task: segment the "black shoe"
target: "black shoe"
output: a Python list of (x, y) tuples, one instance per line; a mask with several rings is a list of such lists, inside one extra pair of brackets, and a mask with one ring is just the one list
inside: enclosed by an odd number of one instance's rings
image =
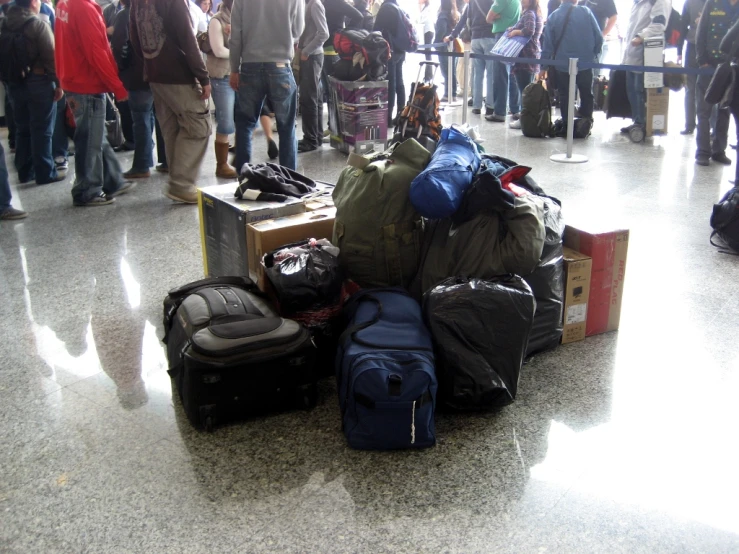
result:
[(167, 173), (169, 172), (168, 165), (160, 163), (161, 164), (157, 164), (155, 168), (156, 171), (162, 173)]
[(481, 109), (477, 108), (474, 108), (471, 110), (472, 114), (479, 115), (481, 114)]
[(130, 142), (131, 141), (126, 141), (119, 147), (114, 149), (115, 152), (126, 152), (133, 151), (135, 148), (134, 143)]
[(279, 150), (277, 145), (274, 140), (270, 139), (268, 142), (268, 157), (272, 160), (277, 159), (279, 156)]
[(732, 163), (731, 159), (727, 157), (725, 153), (721, 152), (723, 153), (714, 153), (711, 157), (711, 159), (719, 163), (726, 165), (731, 165)]
[(298, 146), (298, 153), (304, 153), (316, 150), (318, 146), (301, 141), (299, 141)]
[(473, 99), (471, 98), (469, 98), (467, 102), (468, 107), (472, 107), (473, 105)]
[(695, 163), (700, 166), (709, 166), (710, 164), (709, 157), (704, 155), (698, 155), (700, 156), (696, 156), (696, 160)]
[(491, 116), (495, 114), (495, 112), (493, 108), (486, 107), (485, 111), (485, 115), (487, 116)]
[(620, 131), (621, 134), (629, 134), (631, 129), (635, 126), (633, 124), (626, 127), (621, 128)]
[(680, 134), (683, 135), (691, 135), (694, 133), (694, 129), (691, 129), (687, 128), (685, 129), (680, 131)]
[(110, 198), (105, 195), (106, 194), (101, 192), (99, 195), (90, 200), (86, 202), (77, 201), (73, 201), (73, 205), (77, 207), (91, 207), (107, 205), (114, 203), (114, 198)]
[(499, 116), (494, 113), (493, 114), (489, 114), (485, 116), (486, 121), (493, 122), (505, 122), (506, 120), (507, 119), (503, 116)]

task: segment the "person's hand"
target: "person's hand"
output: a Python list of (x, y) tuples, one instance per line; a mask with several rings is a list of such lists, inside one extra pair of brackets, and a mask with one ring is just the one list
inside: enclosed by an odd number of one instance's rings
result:
[(641, 37), (637, 36), (638, 37), (633, 38), (631, 42), (631, 45), (634, 46), (639, 46), (643, 43), (643, 39)]
[(233, 90), (238, 92), (239, 86), (239, 73), (233, 71), (230, 75), (229, 79), (229, 83), (231, 87)]
[(209, 99), (211, 95), (211, 85), (209, 84), (202, 87), (202, 93), (200, 97), (200, 99), (204, 101)]
[(308, 61), (309, 57), (309, 56), (301, 52), (300, 57), (301, 61), (306, 62)]
[(53, 98), (54, 102), (58, 102), (64, 95), (64, 91), (61, 87), (57, 87), (54, 92), (54, 94)]
[(546, 80), (547, 76), (547, 70), (542, 70), (537, 74), (536, 79), (538, 81), (542, 81)]
[(513, 30), (508, 32), (508, 36), (511, 37), (522, 36), (523, 34), (524, 33), (520, 30)]
[(449, 43), (451, 40), (451, 36), (447, 36), (443, 38), (443, 42), (445, 43)]

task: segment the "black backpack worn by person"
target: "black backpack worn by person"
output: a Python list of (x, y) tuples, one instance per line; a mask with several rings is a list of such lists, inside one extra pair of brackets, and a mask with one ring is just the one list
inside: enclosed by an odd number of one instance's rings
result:
[(22, 83), (31, 71), (33, 61), (29, 59), (25, 31), (29, 24), (34, 21), (39, 20), (35, 15), (24, 22), (20, 29), (14, 31), (8, 30), (7, 19), (0, 29), (0, 62), (0, 80), (9, 83)]
[(524, 136), (537, 138), (551, 136), (553, 133), (551, 114), (552, 107), (549, 93), (541, 82), (535, 82), (526, 86), (523, 92), (522, 99), (522, 109), (520, 118), (521, 128)]
[(713, 242), (713, 237), (718, 236), (729, 247), (737, 254), (739, 254), (739, 186), (735, 186), (727, 192), (718, 203), (714, 205), (710, 221), (713, 231), (711, 235), (711, 243), (715, 246), (720, 247), (722, 246)]

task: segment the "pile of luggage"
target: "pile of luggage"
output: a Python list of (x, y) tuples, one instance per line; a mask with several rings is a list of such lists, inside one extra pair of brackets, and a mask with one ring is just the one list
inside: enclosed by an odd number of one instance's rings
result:
[(332, 241), (309, 239), (266, 253), (262, 262), (267, 279), (262, 291), (244, 277), (224, 277), (201, 281), (171, 292), (165, 302), (165, 324), (170, 370), (191, 423), (206, 428), (255, 413), (300, 406), (310, 409), (316, 402), (316, 380), (331, 365), (336, 378), (342, 427), (350, 447), (362, 449), (427, 448), (435, 443), (434, 415), (437, 407), (460, 411), (497, 409), (514, 402), (523, 361), (532, 353), (556, 347), (561, 337), (564, 293), (563, 220), (559, 201), (546, 195), (529, 175), (530, 169), (505, 158), (480, 153), (476, 144), (457, 127), (444, 129), (433, 155), (412, 138), (394, 145), (384, 152), (366, 156), (351, 155), (332, 193), (336, 211)]

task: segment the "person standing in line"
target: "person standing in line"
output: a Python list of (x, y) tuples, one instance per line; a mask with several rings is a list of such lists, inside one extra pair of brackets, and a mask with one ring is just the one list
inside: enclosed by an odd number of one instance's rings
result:
[[(592, 11), (601, 30), (604, 40), (602, 49), (597, 61), (602, 64), (608, 53), (608, 42), (607, 37), (616, 25), (618, 18), (618, 12), (614, 0), (580, 0), (580, 5), (587, 7)], [(597, 68), (592, 71), (595, 80), (601, 75), (601, 69)]]
[[(510, 78), (511, 65), (495, 59), (493, 63), (494, 73), (494, 87), (493, 91), (494, 113), (485, 116), (487, 121), (496, 122), (505, 122), (507, 106), (512, 115), (518, 116), (521, 110), (521, 101), (518, 88), (514, 80)], [(496, 42), (503, 36), (504, 32), (519, 21), (521, 13), (521, 5), (520, 0), (495, 0), (486, 17), (487, 22), (493, 24), (492, 31)]]
[[(435, 25), (435, 42), (439, 43), (443, 42), (445, 37), (451, 35), (459, 20), (459, 13), (456, 5), (453, 0), (441, 0), (439, 11)], [(457, 58), (452, 58), (453, 70), (451, 75), (449, 74), (448, 57), (439, 56), (440, 69), (444, 80), (443, 95), (442, 102), (449, 102), (448, 93), (449, 79), (451, 79), (453, 95), (452, 101), (456, 101), (457, 85), (457, 76), (456, 74)], [(439, 51), (449, 51), (440, 47)]]
[[(671, 0), (635, 0), (632, 6), (628, 29), (624, 38), (626, 47), (622, 63), (626, 65), (644, 65), (644, 40), (651, 38), (664, 37), (665, 30), (671, 9)], [(645, 127), (646, 123), (646, 98), (644, 84), (644, 72), (626, 71), (626, 78), (627, 95), (631, 106), (633, 124), (621, 129), (622, 134), (628, 134), (634, 126)]]
[[(433, 44), (435, 28), (435, 23), (430, 0), (418, 0), (419, 10), (419, 16), (417, 22), (417, 28), (423, 33), (422, 38), (424, 45), (428, 45)], [(432, 66), (426, 66), (425, 71), (425, 81), (431, 81), (434, 72)], [(430, 49), (425, 49), (425, 60), (430, 62), (432, 58)]]
[(361, 13), (363, 17), (362, 22), (360, 28), (371, 32), (373, 31), (374, 25), (375, 16), (373, 15), (371, 10), (372, 6), (372, 0), (354, 0), (353, 4), (356, 9)]
[(31, 73), (23, 80), (9, 83), (16, 129), (16, 146), (15, 165), (21, 183), (36, 181), (39, 185), (61, 181), (65, 177), (58, 175), (52, 155), (52, 139), (56, 115), (56, 102), (61, 99), (64, 93), (60, 87), (55, 67), (55, 50), (54, 39), (50, 26), (38, 18), (41, 6), (40, 0), (16, 0), (15, 4), (9, 9), (0, 29), (0, 35), (22, 33), (25, 38), (26, 56), (31, 65)]
[(169, 183), (163, 194), (174, 201), (193, 204), (197, 202), (197, 182), (212, 130), (211, 125), (210, 107), (211, 85), (202, 55), (191, 29), (188, 6), (181, 0), (133, 0), (130, 18), (130, 39), (135, 53), (144, 59), (144, 74), (152, 90), (157, 116), (161, 125), (169, 168)]
[(214, 102), (216, 109), (216, 133), (214, 145), (217, 166), (215, 173), (217, 177), (234, 179), (238, 177), (238, 171), (228, 163), (229, 145), (229, 135), (235, 132), (234, 119), (235, 93), (231, 88), (229, 80), (230, 76), (230, 52), (228, 47), (231, 28), (231, 12), (234, 0), (224, 0), (220, 5), (217, 14), (211, 19), (208, 30), (211, 52), (207, 54), (206, 65), (211, 81)]
[[(525, 44), (520, 54), (520, 58), (538, 59), (541, 55), (541, 48), (540, 39), (543, 27), (543, 18), (539, 4), (539, 0), (522, 0), (522, 15), (517, 24), (506, 32), (509, 37), (521, 36), (528, 37), (529, 41)], [(539, 64), (532, 64), (515, 63), (511, 71), (515, 79), (519, 92), (519, 97), (523, 99), (523, 91), (533, 80), (535, 75), (539, 74)], [(521, 129), (520, 115), (509, 124), (510, 128)]]
[[(465, 46), (465, 51), (471, 51), (471, 33), (469, 29), (469, 0), (461, 0), (456, 2), (458, 13), (460, 10), (460, 5), (464, 5), (461, 11), (461, 17), (451, 33), (443, 38), (443, 42), (447, 43), (458, 38), (462, 39)], [(469, 107), (473, 106), (473, 100), (472, 96), (474, 88), (474, 63), (471, 63), (468, 78), (468, 96), (467, 103)], [(458, 83), (462, 82), (464, 77), (463, 64), (458, 63), (456, 76)], [(466, 30), (466, 35), (461, 34)]]
[[(471, 50), (472, 54), (488, 55), (494, 46), (495, 41), (491, 26), (485, 19), (493, 4), (493, 0), (471, 0), (466, 11), (471, 33)], [(472, 114), (481, 114), (483, 103), (483, 82), (486, 81), (485, 94), (485, 115), (494, 115), (494, 70), (493, 61), (475, 58), (472, 62), (474, 76), (473, 83)], [(455, 29), (453, 35), (446, 38), (456, 38), (461, 30), (463, 18)]]
[[(333, 72), (333, 67), (339, 58), (334, 47), (334, 36), (346, 26), (357, 29), (362, 27), (365, 22), (364, 14), (360, 10), (349, 4), (344, 0), (322, 0), (324, 5), (329, 35), (324, 44), (323, 50), (324, 54), (321, 77), (321, 92), (322, 104), (329, 102), (329, 82), (328, 78)], [(321, 135), (328, 135), (329, 129), (323, 130), (323, 108), (321, 104), (320, 117)]]
[[(711, 116), (714, 105), (705, 101), (705, 94), (713, 77), (713, 73), (698, 75), (696, 83), (697, 144), (696, 155), (696, 165), (709, 166), (711, 160), (721, 164), (730, 165), (731, 161), (725, 153), (728, 143), (728, 134), (730, 119), (729, 107), (718, 107), (715, 125), (711, 136)], [(695, 41), (697, 62), (700, 68), (714, 70), (723, 61), (724, 55), (720, 49), (721, 42), (739, 17), (739, 0), (707, 0), (698, 24)]]
[(151, 177), (151, 168), (154, 164), (153, 159), (153, 144), (152, 135), (154, 127), (153, 96), (149, 85), (144, 79), (144, 72), (143, 59), (132, 52), (129, 41), (130, 35), (130, 0), (119, 0), (123, 8), (118, 14), (113, 24), (114, 31), (111, 37), (111, 44), (114, 56), (119, 68), (119, 75), (129, 95), (128, 103), (132, 120), (132, 129), (134, 148), (132, 168), (123, 174), (126, 179), (139, 179)]
[(398, 116), (402, 112), (406, 99), (403, 77), (403, 67), (406, 54), (398, 39), (401, 33), (406, 33), (405, 25), (401, 18), (407, 17), (399, 6), (396, 0), (385, 0), (376, 17), (374, 30), (381, 33), (390, 46), (391, 50), (391, 56), (387, 64), (388, 70), (388, 126), (393, 127), (395, 120), (393, 113), (397, 98)]
[(252, 136), (266, 99), (274, 110), (279, 138), (279, 161), (282, 166), (295, 170), (297, 166), (297, 144), (295, 132), (295, 122), (297, 107), (297, 88), (291, 67), (295, 46), (305, 27), (305, 0), (273, 0), (269, 3), (259, 2), (246, 5), (246, 0), (234, 0), (230, 42), (231, 88), (237, 92), (236, 129), (236, 167), (240, 168), (251, 160), (252, 148)]
[(213, 16), (211, 0), (195, 0), (196, 5), (200, 8), (204, 15), (205, 21), (208, 27)]
[[(565, 61), (573, 57), (583, 62), (593, 63), (598, 57), (603, 43), (603, 36), (591, 10), (583, 6), (577, 6), (577, 0), (564, 0), (561, 6), (550, 15), (545, 26), (541, 59)], [(592, 119), (594, 106), (592, 69), (578, 71), (576, 78), (577, 89), (580, 95), (580, 114), (582, 118)], [(561, 117), (566, 126), (568, 120), (569, 104), (569, 72), (557, 70), (557, 85)], [(546, 78), (546, 73), (542, 71), (542, 78)]]
[[(720, 51), (728, 58), (733, 58), (734, 68), (733, 66), (735, 83), (739, 83), (739, 19), (737, 19), (720, 43)], [(735, 125), (738, 142), (739, 142), (739, 87), (735, 84), (733, 93), (733, 97), (730, 104), (730, 109), (733, 116)], [(735, 178), (733, 182), (735, 186), (739, 185), (739, 157), (735, 163)]]
[[(685, 68), (698, 69), (695, 41), (698, 23), (706, 0), (686, 0), (683, 7), (681, 18), (681, 38), (678, 44), (678, 63), (684, 63)], [(690, 74), (686, 76), (686, 89), (684, 101), (685, 107), (685, 128), (679, 133), (683, 135), (690, 135), (695, 132), (696, 124), (696, 89), (697, 75)]]
[(207, 17), (206, 15), (197, 3), (193, 0), (187, 0), (187, 5), (190, 15), (190, 21), (193, 34), (196, 36), (201, 33), (206, 32), (208, 28)]
[(120, 165), (105, 135), (105, 115), (106, 93), (112, 91), (120, 101), (127, 101), (127, 93), (118, 76), (118, 70), (109, 45), (101, 8), (91, 0), (61, 0), (56, 7), (58, 15), (55, 26), (57, 52), (56, 67), (62, 88), (66, 91), (76, 124), (74, 139), (76, 180), (71, 192), (74, 206), (97, 206), (111, 204), (116, 196), (129, 192), (136, 184), (124, 180)]
[(321, 0), (308, 0), (305, 9), (305, 28), (300, 38), (299, 45), (300, 67), (300, 101), (302, 120), (303, 139), (298, 143), (298, 152), (309, 152), (322, 146), (323, 140), (319, 111), (323, 111), (320, 99), (320, 84), (323, 62), (323, 46), (329, 34), (324, 6)]
[(1, 142), (0, 144), (0, 220), (18, 220), (26, 218), (28, 214), (24, 211), (12, 207), (11, 203), (12, 195), (9, 182), (4, 150)]

